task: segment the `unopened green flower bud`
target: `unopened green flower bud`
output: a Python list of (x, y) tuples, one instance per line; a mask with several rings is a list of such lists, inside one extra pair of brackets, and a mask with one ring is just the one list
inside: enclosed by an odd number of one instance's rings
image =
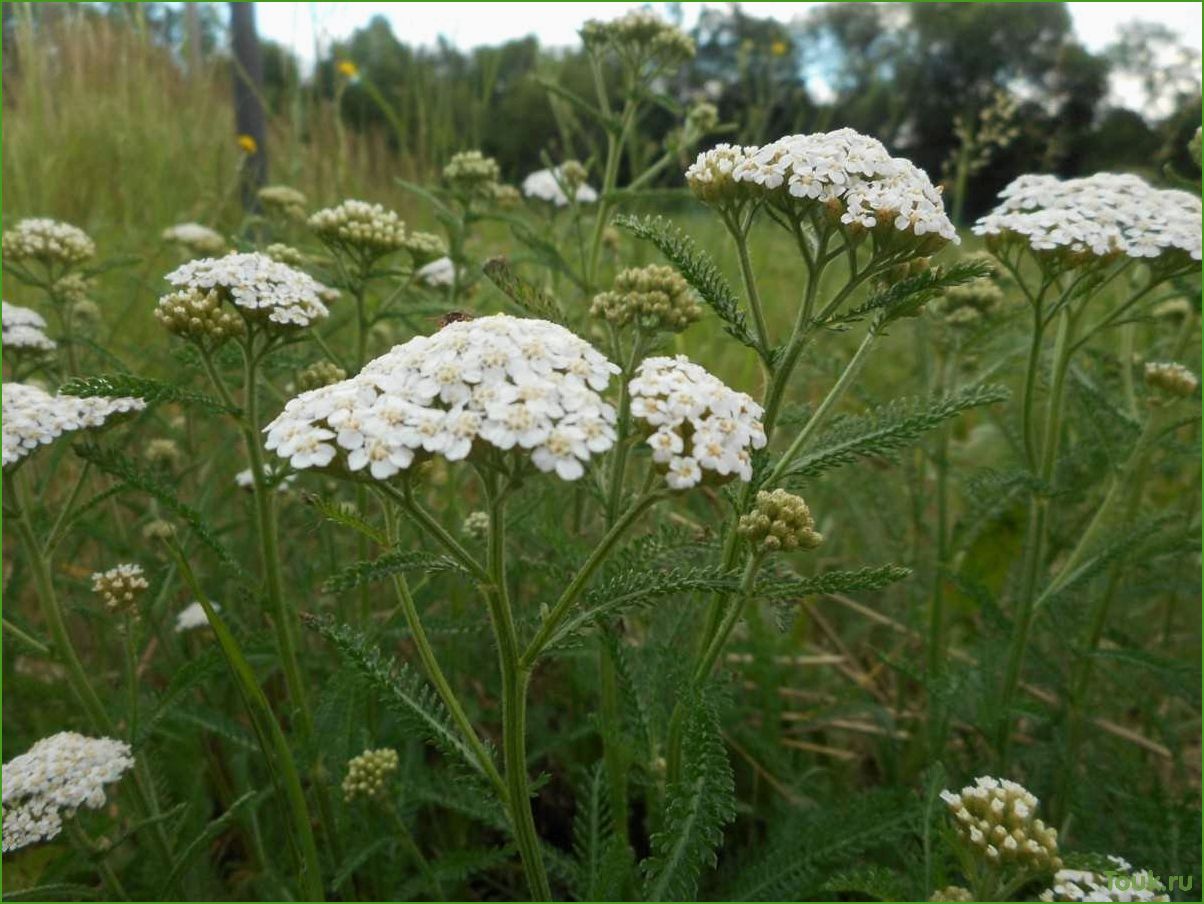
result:
[(245, 325), (237, 314), (223, 307), (216, 289), (206, 292), (200, 289), (186, 288), (161, 297), (155, 312), (157, 318), (169, 332), (197, 343), (204, 348), (212, 349), (243, 332)]
[(270, 185), (259, 189), (257, 196), (259, 201), (270, 214), (281, 216), (287, 219), (300, 220), (305, 219), (305, 210), (308, 204), (307, 198), (302, 192), (288, 186), (280, 185)]
[(316, 212), (308, 220), (309, 226), (323, 243), (336, 252), (343, 251), (368, 260), (390, 253), (402, 247), (405, 239), (404, 223), (397, 214), (379, 205), (357, 200), (345, 200), (339, 205)]
[(521, 205), (522, 201), (522, 195), (518, 188), (512, 185), (501, 183), (497, 183), (492, 186), (492, 200), (499, 207), (505, 209), (512, 209)]
[(169, 470), (177, 469), (182, 461), (182, 453), (178, 445), (174, 440), (167, 438), (157, 438), (148, 441), (144, 454), (146, 459), (153, 467)]
[(408, 232), (404, 244), (405, 250), (410, 254), (414, 267), (421, 267), (447, 255), (446, 244), (440, 236), (427, 232)]
[(347, 800), (351, 801), (357, 798), (378, 799), (383, 793), (388, 781), (399, 769), (399, 757), (395, 750), (386, 748), (371, 750), (366, 750), (361, 754), (348, 762), (348, 772), (342, 784), (342, 789)]
[(595, 296), (591, 309), (591, 316), (603, 318), (615, 326), (623, 326), (634, 322), (647, 331), (661, 330), (679, 332), (701, 317), (701, 307), (695, 299), (685, 279), (671, 266), (651, 265), (647, 267), (626, 269), (617, 276), (612, 290)]
[(757, 494), (753, 509), (739, 519), (737, 531), (763, 552), (788, 551), (799, 549), (814, 549), (822, 543), (824, 536), (815, 530), (815, 524), (809, 508), (802, 498), (781, 488), (770, 491), (761, 491)]
[(686, 119), (687, 128), (696, 136), (702, 136), (712, 131), (719, 125), (719, 110), (714, 104), (707, 102), (699, 102), (690, 109)]
[(455, 154), (444, 167), (443, 180), (457, 193), (469, 197), (492, 199), (500, 174), (499, 166), (493, 158), (485, 156), (478, 149)]
[(305, 255), (294, 247), (281, 243), (271, 243), (264, 249), (264, 253), (271, 259), (295, 268), (303, 268), (307, 262)]
[(308, 391), (339, 382), (347, 378), (346, 370), (327, 360), (320, 360), (304, 368), (298, 375), (296, 381), (296, 387), (299, 392)]

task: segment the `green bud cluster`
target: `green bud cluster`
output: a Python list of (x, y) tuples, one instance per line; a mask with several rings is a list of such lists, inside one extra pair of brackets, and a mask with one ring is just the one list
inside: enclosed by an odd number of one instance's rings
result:
[(934, 902), (971, 902), (975, 900), (972, 893), (969, 889), (960, 886), (950, 885), (936, 891), (932, 895), (928, 901)]
[(621, 55), (637, 62), (652, 61), (664, 67), (675, 67), (692, 58), (696, 52), (694, 42), (683, 32), (648, 10), (636, 10), (610, 21), (588, 20), (581, 29), (580, 35), (587, 50), (594, 53), (609, 46)]
[(759, 546), (762, 552), (772, 552), (781, 550), (814, 549), (822, 543), (824, 536), (815, 530), (815, 525), (810, 509), (802, 498), (779, 488), (772, 491), (761, 491), (757, 494), (753, 510), (740, 518), (738, 525), (739, 534)]
[(480, 150), (471, 150), (455, 154), (443, 169), (443, 180), (456, 192), (467, 196), (493, 200), (496, 185), (500, 176), (500, 169), (495, 159), (482, 154)]
[(405, 224), (396, 213), (379, 205), (357, 200), (345, 200), (339, 205), (316, 212), (308, 220), (309, 226), (323, 243), (334, 250), (343, 250), (369, 257), (385, 255), (403, 247), (405, 236)]
[(448, 254), (445, 242), (441, 237), (432, 233), (419, 231), (407, 233), (404, 244), (405, 249), (411, 257), (415, 267), (421, 267)]
[(213, 290), (206, 292), (199, 289), (186, 288), (161, 297), (154, 314), (169, 332), (195, 342), (206, 348), (215, 348), (231, 338), (242, 334), (245, 326), (238, 314), (222, 306), (218, 292)]
[(595, 296), (591, 308), (591, 316), (605, 319), (616, 327), (635, 322), (643, 329), (650, 331), (662, 330), (679, 333), (701, 317), (701, 307), (694, 297), (685, 279), (672, 266), (650, 265), (640, 268), (627, 268), (616, 277), (612, 290)]
[(96, 251), (94, 242), (84, 231), (70, 224), (43, 218), (33, 218), (18, 221), (13, 228), (4, 231), (0, 239), (0, 252), (5, 261), (20, 263), (38, 261), (46, 265), (76, 266), (92, 258)]
[(307, 197), (300, 191), (291, 187), (282, 185), (270, 185), (259, 189), (257, 196), (262, 205), (271, 213), (290, 219), (301, 220), (305, 218), (308, 201)]
[(296, 387), (299, 392), (308, 391), (339, 382), (347, 378), (346, 370), (327, 360), (319, 360), (300, 371), (296, 380)]
[(284, 243), (271, 243), (264, 250), (265, 255), (278, 262), (296, 268), (304, 268), (307, 262), (306, 256), (299, 250)]
[(708, 134), (719, 125), (719, 110), (714, 104), (707, 102), (699, 102), (692, 107), (686, 116), (686, 125), (688, 130), (695, 135), (700, 136)]
[(92, 577), (92, 590), (99, 595), (110, 613), (129, 615), (136, 614), (137, 602), (149, 586), (141, 567), (135, 564), (121, 564), (107, 571), (94, 573)]
[(388, 781), (399, 769), (399, 757), (395, 750), (387, 748), (368, 750), (348, 761), (348, 773), (341, 785), (346, 800), (351, 801), (357, 798), (377, 799), (382, 795)]
[(169, 438), (155, 438), (148, 442), (144, 451), (144, 455), (148, 463), (157, 468), (173, 470), (179, 467), (183, 460), (183, 455), (177, 443)]
[(491, 190), (491, 200), (502, 209), (513, 209), (522, 204), (522, 195), (518, 188), (512, 185), (503, 183), (495, 183)]

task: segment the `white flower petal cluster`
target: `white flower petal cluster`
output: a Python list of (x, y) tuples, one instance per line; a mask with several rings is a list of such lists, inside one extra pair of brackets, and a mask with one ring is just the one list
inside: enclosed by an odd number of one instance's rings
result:
[[(571, 185), (572, 180), (566, 179), (563, 165), (550, 169), (542, 169), (531, 173), (523, 180), (522, 191), (525, 196), (550, 203), (557, 207), (563, 207), (569, 205), (569, 198), (561, 184)], [(596, 189), (582, 182), (575, 187), (574, 198), (577, 203), (592, 203), (598, 200)]]
[(748, 193), (748, 186), (740, 184), (735, 175), (738, 166), (743, 173), (746, 158), (758, 150), (756, 146), (743, 147), (722, 143), (711, 149), (699, 153), (694, 163), (689, 166), (685, 173), (687, 184), (696, 197), (707, 203), (714, 203), (736, 199)]
[(7, 853), (37, 842), (55, 838), (61, 830), (63, 817), (72, 817), (79, 808), (100, 809), (105, 803), (105, 786), (120, 779), (134, 764), (129, 744), (109, 738), (91, 738), (72, 732), (62, 732), (38, 741), (26, 752), (3, 765), (3, 851)]
[(1020, 176), (1001, 191), (1002, 203), (973, 227), (976, 234), (1006, 239), (1017, 235), (1036, 252), (1069, 252), (1090, 257), (1118, 255), (1142, 259), (1153, 259), (1177, 252), (1201, 261), (1201, 198), (1182, 191), (1154, 188), (1135, 175), (1102, 173), (1087, 177), (1063, 181), (1052, 175), (1032, 174)]
[(952, 817), (958, 834), (993, 865), (1019, 864), (1027, 868), (1041, 870), (1058, 870), (1063, 863), (1058, 855), (1057, 831), (1035, 816), (1039, 800), (1019, 783), (1005, 779), (978, 777), (973, 786), (967, 786), (957, 793), (945, 790), (940, 793)]
[(328, 309), (321, 299), (325, 287), (307, 275), (260, 253), (233, 253), (220, 258), (204, 258), (187, 263), (167, 275), (165, 279), (176, 287), (203, 290), (218, 289), (225, 299), (250, 316), (263, 317), (276, 324), (303, 327), (328, 315)]
[(1200, 385), (1200, 380), (1189, 368), (1175, 362), (1147, 362), (1145, 366), (1145, 381), (1151, 387), (1169, 395), (1184, 398), (1193, 397)]
[(58, 264), (69, 266), (79, 264), (93, 257), (96, 250), (94, 242), (84, 231), (75, 226), (47, 218), (32, 218), (18, 221), (12, 229), (4, 231), (1, 238), (3, 259), (15, 262), (38, 260), (47, 265)]
[(790, 135), (763, 146), (739, 148), (726, 145), (701, 154), (687, 172), (687, 181), (709, 193), (728, 186), (729, 173), (732, 185), (743, 186), (762, 196), (784, 200), (811, 201), (828, 206), (844, 225), (868, 228), (886, 227), (919, 237), (932, 236), (947, 242), (959, 242), (955, 228), (945, 212), (941, 194), (924, 172), (906, 159), (891, 156), (881, 141), (846, 128), (830, 132)]
[(416, 278), (429, 287), (440, 287), (452, 285), (455, 275), (455, 267), (450, 257), (443, 256), (427, 264), (419, 269), (416, 274)]
[(3, 468), (15, 464), (38, 447), (52, 442), (63, 433), (102, 426), (108, 418), (117, 414), (141, 410), (147, 405), (143, 399), (131, 397), (105, 398), (81, 398), (65, 395), (52, 395), (34, 385), (10, 382), (3, 384), (2, 420)]
[[(275, 482), (275, 486), (278, 492), (284, 492), (297, 480), (297, 474), (278, 475), (266, 462), (263, 467), (264, 476), (271, 482)], [(248, 468), (236, 473), (234, 480), (237, 486), (242, 489), (251, 490), (254, 485), (252, 470)]]
[(615, 444), (615, 410), (599, 396), (618, 369), (593, 347), (563, 327), (547, 321), (496, 315), (451, 323), (433, 335), (416, 337), (367, 364), (356, 377), (298, 395), (266, 429), (266, 446), (299, 469), (328, 466), (337, 459), (353, 473), (366, 469), (373, 479), (384, 480), (410, 467), (417, 456), (438, 454), (450, 461), (465, 459), (479, 442), (501, 450), (528, 449), (535, 467), (570, 481), (581, 476), (588, 459)]
[(46, 322), (43, 317), (34, 310), (3, 301), (0, 319), (2, 323), (2, 343), (4, 348), (12, 350), (25, 349), (40, 351), (52, 351), (57, 344), (45, 334)]
[(140, 564), (124, 563), (104, 572), (96, 572), (92, 574), (92, 590), (101, 597), (110, 612), (119, 613), (135, 613), (138, 599), (150, 587)]
[(1147, 870), (1135, 871), (1130, 863), (1121, 857), (1109, 855), (1107, 859), (1112, 865), (1112, 869), (1103, 874), (1088, 870), (1062, 869), (1055, 873), (1052, 886), (1039, 895), (1039, 900), (1045, 902), (1165, 902), (1170, 900), (1169, 896), (1162, 892), (1161, 882)]
[(193, 222), (185, 222), (165, 229), (161, 235), (162, 240), (181, 245), (196, 254), (206, 254), (210, 255), (220, 253), (226, 248), (226, 241), (222, 235), (209, 227)]
[[(204, 609), (199, 602), (194, 601), (177, 614), (175, 625), (175, 633), (181, 633), (209, 626), (208, 618)], [(216, 612), (220, 612), (221, 608), (217, 603), (211, 603), (212, 607)]]
[(646, 442), (652, 449), (653, 461), (667, 467), (666, 482), (672, 489), (686, 489), (701, 482), (705, 472), (722, 477), (737, 476), (747, 483), (752, 477), (751, 450), (764, 448), (767, 440), (761, 421), (763, 410), (747, 394), (735, 391), (684, 355), (673, 357), (651, 357), (642, 361), (629, 385), (632, 416), (652, 431)]

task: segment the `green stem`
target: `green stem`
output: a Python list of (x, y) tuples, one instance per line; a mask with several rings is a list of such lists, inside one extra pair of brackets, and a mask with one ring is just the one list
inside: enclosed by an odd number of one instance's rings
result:
[(542, 622), (536, 634), (521, 657), (520, 666), (525, 670), (532, 668), (542, 652), (594, 573), (623, 534), (631, 527), (642, 512), (664, 497), (663, 493), (654, 491), (643, 494), (613, 525), (575, 575)]
[(504, 500), (491, 485), (488, 489), (490, 522), (488, 550), (488, 569), (491, 581), (486, 594), (497, 644), (502, 683), (503, 755), (511, 824), (533, 901), (551, 901), (551, 892), (532, 810), (526, 763), (526, 698), (529, 670), (520, 664), (518, 638), (514, 624), (505, 571), (505, 535)]
[(1020, 608), (1016, 617), (998, 708), (999, 727), (996, 742), (1001, 774), (1006, 774), (1011, 742), (1011, 710), (1031, 630), (1038, 587), (1044, 564), (1044, 548), (1048, 527), (1048, 515), (1058, 451), (1061, 437), (1066, 378), (1074, 345), (1075, 316), (1068, 304), (1061, 310), (1052, 366), (1050, 394), (1047, 400), (1038, 477), (1040, 484), (1031, 501)]
[(398, 811), (394, 802), (389, 800), (388, 807), (403, 847), (408, 851), (420, 870), (430, 883), (435, 896), (434, 900), (440, 901), (445, 899), (442, 885), (426, 856), (422, 853), (421, 849)]
[(183, 552), (173, 540), (167, 540), (167, 545), (175, 558), (182, 577), (205, 612), (208, 622), (218, 641), (249, 712), (256, 725), (265, 757), (270, 766), (278, 774), (284, 789), (293, 827), (293, 840), (297, 847), (302, 866), (301, 879), (305, 900), (324, 901), (325, 896), (311, 818), (291, 749), (258, 679), (233, 635), (200, 587)]
[(742, 228), (733, 215), (724, 215), (724, 223), (736, 246), (743, 284), (753, 318), (757, 338), (761, 348), (766, 350), (770, 348), (768, 330), (748, 249), (747, 228)]
[[(400, 574), (393, 577), (394, 589), (417, 651), (429, 678), (477, 760), (482, 772), (488, 779), (498, 794), (501, 803), (508, 808), (508, 790), (491, 757), (471, 723), (445, 674), (440, 666), (423, 624), (406, 578)], [(387, 536), (391, 547), (397, 542), (396, 518), (391, 508), (385, 504)]]

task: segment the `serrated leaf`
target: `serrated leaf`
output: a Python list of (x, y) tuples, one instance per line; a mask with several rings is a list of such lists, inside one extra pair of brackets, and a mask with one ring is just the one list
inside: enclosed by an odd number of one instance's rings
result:
[(644, 898), (650, 901), (691, 900), (696, 899), (702, 868), (715, 865), (725, 825), (735, 817), (735, 791), (733, 774), (720, 733), (718, 714), (712, 703), (700, 695), (682, 702), (688, 707), (683, 731), (681, 776), (666, 789), (662, 826), (650, 837), (651, 853), (640, 865), (645, 877)]
[(829, 329), (842, 327), (861, 320), (872, 314), (878, 314), (890, 319), (915, 313), (928, 301), (938, 296), (948, 289), (969, 283), (992, 274), (990, 264), (974, 261), (960, 261), (948, 267), (935, 267), (905, 278), (877, 290), (863, 304), (842, 313), (836, 312), (816, 324)]
[(615, 225), (629, 232), (636, 237), (650, 242), (671, 262), (705, 302), (723, 322), (725, 331), (764, 358), (768, 353), (750, 332), (738, 298), (710, 256), (687, 234), (662, 217), (639, 218), (627, 215), (618, 215), (614, 221)]
[(302, 497), (303, 501), (327, 520), (360, 533), (379, 546), (388, 546), (388, 541), (384, 535), (367, 521), (353, 504), (329, 499), (313, 493), (305, 493)]
[(237, 414), (238, 410), (230, 407), (217, 398), (164, 381), (141, 377), (126, 373), (118, 373), (87, 377), (73, 377), (59, 389), (61, 393), (79, 397), (98, 397), (109, 398), (134, 396), (142, 399), (148, 403), (173, 402), (197, 407), (214, 413)]
[(1010, 396), (1010, 391), (1002, 385), (969, 386), (930, 402), (917, 399), (899, 399), (874, 409), (865, 415), (839, 419), (815, 441), (816, 449), (800, 458), (783, 476), (787, 479), (813, 477), (861, 458), (887, 457), (911, 445), (928, 431), (970, 409), (1006, 401)]
[(564, 325), (564, 315), (555, 299), (525, 280), (516, 273), (504, 257), (499, 256), (490, 259), (483, 264), (482, 270), (494, 285), (523, 310), (537, 317)]
[(910, 568), (891, 564), (877, 567), (866, 567), (855, 570), (833, 570), (820, 575), (802, 578), (757, 582), (754, 595), (765, 600), (774, 600), (835, 593), (846, 593), (878, 589), (908, 577), (912, 572)]
[(135, 750), (147, 741), (158, 724), (175, 710), (185, 696), (192, 690), (213, 677), (219, 672), (224, 671), (225, 663), (220, 651), (217, 647), (210, 647), (204, 653), (188, 661), (173, 672), (170, 682), (159, 698), (150, 714), (139, 722), (137, 735), (132, 742)]
[(373, 560), (357, 562), (340, 570), (328, 578), (321, 587), (325, 593), (337, 593), (347, 591), (368, 583), (385, 579), (398, 574), (413, 572), (431, 573), (452, 572), (467, 573), (460, 564), (450, 557), (418, 551), (399, 550), (387, 553)]
[(302, 615), (302, 621), (334, 646), (344, 664), (357, 675), (367, 689), (409, 727), (454, 761), (468, 765), (472, 771), (483, 775), (484, 771), (470, 748), (460, 736), (438, 695), (407, 663), (389, 659), (364, 635), (349, 626), (311, 615)]

